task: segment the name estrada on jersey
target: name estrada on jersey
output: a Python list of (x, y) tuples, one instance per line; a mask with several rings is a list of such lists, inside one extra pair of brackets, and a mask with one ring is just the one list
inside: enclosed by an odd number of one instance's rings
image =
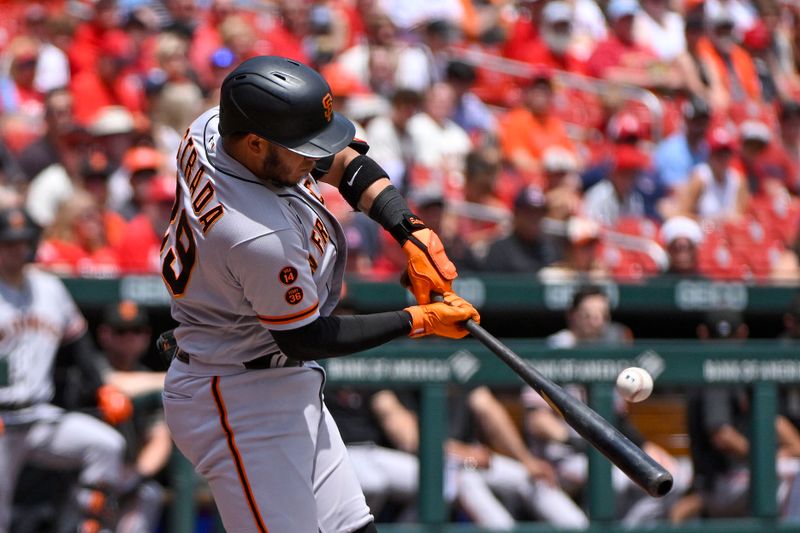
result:
[(187, 130), (177, 154), (178, 177), (177, 194), (168, 229), (161, 246), (162, 277), (172, 296), (172, 315), (179, 323), (175, 336), (182, 350), (191, 355), (194, 373), (206, 364), (210, 373), (221, 372), (217, 365), (231, 365), (231, 372), (241, 370), (241, 363), (266, 355), (281, 352), (267, 329), (286, 330), (302, 326), (331, 313), (338, 301), (346, 256), (346, 241), (340, 224), (326, 208), (314, 179), (307, 175), (295, 186), (277, 187), (259, 180), (243, 165), (225, 153), (218, 130), (218, 106), (200, 116)]

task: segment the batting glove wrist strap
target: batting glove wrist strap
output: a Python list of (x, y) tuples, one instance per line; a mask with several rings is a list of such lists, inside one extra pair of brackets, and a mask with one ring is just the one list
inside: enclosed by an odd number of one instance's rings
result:
[(339, 190), (344, 199), (350, 204), (353, 209), (358, 210), (358, 204), (361, 197), (368, 187), (377, 180), (387, 177), (386, 171), (377, 163), (369, 157), (364, 155), (359, 155), (350, 162), (345, 169), (339, 185)]

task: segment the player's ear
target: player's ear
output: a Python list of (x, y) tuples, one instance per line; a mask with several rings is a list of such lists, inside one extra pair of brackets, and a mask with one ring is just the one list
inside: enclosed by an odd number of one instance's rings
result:
[(245, 143), (248, 147), (251, 152), (258, 154), (266, 153), (269, 148), (269, 142), (257, 135), (252, 133), (248, 133), (245, 138)]

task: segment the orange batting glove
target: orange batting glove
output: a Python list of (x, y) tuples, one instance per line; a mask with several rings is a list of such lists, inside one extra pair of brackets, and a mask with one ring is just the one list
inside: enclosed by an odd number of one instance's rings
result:
[(431, 293), (444, 294), (452, 291), (452, 280), (457, 277), (456, 267), (446, 255), (443, 244), (437, 234), (429, 228), (424, 227), (413, 232), (402, 247), (408, 259), (407, 272), (408, 287), (416, 299), (418, 304), (427, 304), (431, 302)]
[(110, 424), (117, 425), (130, 419), (133, 413), (133, 404), (127, 396), (112, 385), (103, 385), (97, 389), (97, 405), (104, 420)]
[(453, 292), (448, 292), (443, 295), (444, 301), (409, 307), (405, 309), (412, 316), (412, 327), (409, 336), (415, 338), (433, 334), (439, 336), (457, 339), (465, 337), (468, 333), (464, 323), (468, 318), (480, 323), (480, 315), (473, 306)]

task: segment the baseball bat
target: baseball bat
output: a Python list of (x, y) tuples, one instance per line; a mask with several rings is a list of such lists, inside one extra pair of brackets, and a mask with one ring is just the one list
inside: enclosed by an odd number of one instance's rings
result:
[(666, 495), (672, 489), (673, 481), (671, 474), (606, 420), (585, 404), (565, 391), (558, 385), (546, 377), (477, 323), (470, 319), (466, 323), (466, 328), (471, 334), (496, 355), (539, 394), (555, 410), (588, 442), (602, 453), (651, 496), (658, 497)]

